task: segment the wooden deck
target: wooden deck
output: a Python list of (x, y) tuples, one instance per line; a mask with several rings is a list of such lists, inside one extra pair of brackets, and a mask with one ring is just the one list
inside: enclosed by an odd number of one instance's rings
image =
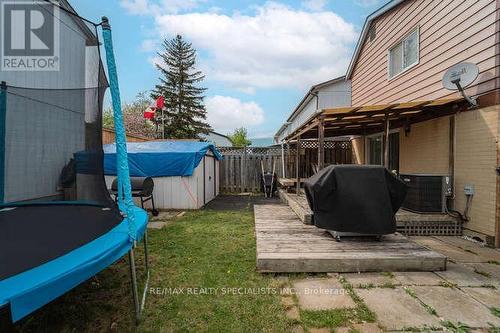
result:
[[(456, 236), (461, 235), (462, 231), (461, 224), (454, 218), (446, 214), (432, 213), (423, 214), (421, 213), (414, 213), (401, 209), (396, 213), (397, 231), (408, 236), (413, 236), (417, 235), (424, 236), (428, 236), (432, 235), (436, 236), (445, 235)], [(297, 195), (294, 193), (289, 193), (282, 189), (278, 189), (278, 194), (281, 200), (290, 206), (290, 207), (304, 224), (313, 224), (313, 213), (310, 209), (305, 195)]]
[(289, 205), (292, 210), (299, 218), (303, 223), (309, 225), (313, 224), (313, 213), (309, 206), (305, 195), (298, 196), (293, 193), (287, 193), (284, 189), (279, 189), (278, 194), (280, 198), (285, 204)]
[(310, 225), (305, 225), (287, 205), (274, 204), (254, 205), (257, 249), (257, 269), (261, 272), (358, 272), (381, 271), (438, 271), (446, 269), (446, 257), (415, 243), (398, 234), (384, 237), (380, 242), (368, 240), (347, 240), (337, 243), (328, 232)]

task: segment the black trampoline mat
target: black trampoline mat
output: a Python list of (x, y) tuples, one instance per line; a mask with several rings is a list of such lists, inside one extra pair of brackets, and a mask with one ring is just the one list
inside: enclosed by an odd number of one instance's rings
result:
[(7, 278), (43, 264), (59, 257), (98, 238), (112, 229), (124, 219), (114, 208), (104, 208), (100, 206), (82, 205), (74, 205), (43, 205), (23, 206), (8, 208), (0, 208), (0, 281)]

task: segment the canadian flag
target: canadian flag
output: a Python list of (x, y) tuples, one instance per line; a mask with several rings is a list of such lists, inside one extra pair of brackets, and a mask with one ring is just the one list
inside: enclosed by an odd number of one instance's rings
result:
[(156, 108), (152, 106), (150, 106), (145, 110), (143, 115), (145, 119), (149, 119), (150, 120), (154, 119), (156, 111)]
[(143, 115), (145, 119), (153, 120), (155, 116), (157, 110), (160, 110), (164, 108), (165, 102), (164, 98), (165, 97), (161, 96), (157, 98), (155, 102), (156, 106), (150, 106), (144, 111), (144, 115)]

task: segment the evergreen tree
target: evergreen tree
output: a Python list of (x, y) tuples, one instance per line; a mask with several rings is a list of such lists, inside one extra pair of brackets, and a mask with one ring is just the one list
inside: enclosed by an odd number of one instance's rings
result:
[(152, 92), (152, 97), (156, 99), (160, 96), (165, 97), (164, 123), (159, 113), (156, 120), (160, 125), (164, 124), (163, 129), (165, 138), (194, 138), (199, 139), (201, 134), (208, 134), (211, 129), (210, 125), (206, 121), (206, 110), (203, 101), (204, 97), (203, 94), (206, 89), (198, 86), (205, 76), (195, 68), (196, 60), (196, 52), (191, 43), (186, 42), (179, 34), (171, 40), (165, 39), (163, 43), (164, 51), (157, 54), (162, 58), (162, 63), (155, 65), (161, 74), (160, 82)]

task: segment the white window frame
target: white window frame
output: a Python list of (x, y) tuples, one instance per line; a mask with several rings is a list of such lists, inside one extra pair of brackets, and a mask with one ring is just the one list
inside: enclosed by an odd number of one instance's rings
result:
[[(416, 26), (400, 40), (389, 48), (387, 51), (388, 67), (387, 65), (388, 75), (388, 81), (398, 77), (419, 64), (420, 58), (420, 27)], [(411, 64), (404, 68), (404, 43), (412, 33), (416, 32), (417, 38), (417, 61)], [(402, 60), (401, 58), (403, 68), (402, 71), (397, 74), (391, 76), (391, 52), (396, 46), (401, 45), (401, 52)]]
[[(380, 156), (382, 163), (381, 165), (385, 164), (384, 163), (384, 153), (385, 149), (384, 144), (384, 132), (378, 132), (373, 134), (367, 135), (366, 134), (364, 142), (365, 154), (365, 165), (369, 165), (370, 154), (369, 141), (368, 139), (371, 138), (381, 137), (382, 147)], [(401, 128), (396, 128), (389, 130), (389, 134), (397, 133), (401, 133)]]

